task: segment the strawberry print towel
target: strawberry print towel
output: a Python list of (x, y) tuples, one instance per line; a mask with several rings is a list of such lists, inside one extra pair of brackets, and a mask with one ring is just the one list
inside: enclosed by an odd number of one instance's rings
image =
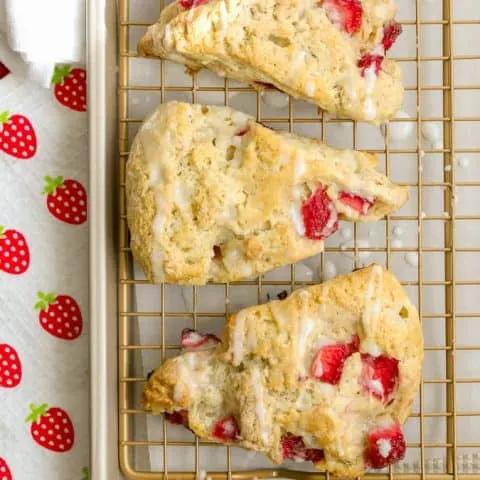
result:
[(89, 423), (88, 406), (88, 271), (88, 159), (86, 71), (79, 65), (58, 65), (52, 73), (52, 85), (49, 90), (36, 85), (20, 75), (13, 55), (1, 55), (5, 45), (0, 45), (0, 329), (0, 474), (2, 480), (23, 480), (42, 479), (80, 480), (88, 478)]

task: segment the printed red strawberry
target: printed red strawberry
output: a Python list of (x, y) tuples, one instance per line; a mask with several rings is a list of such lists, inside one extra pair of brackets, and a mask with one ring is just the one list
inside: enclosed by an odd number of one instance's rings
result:
[(30, 403), (31, 414), (25, 420), (26, 424), (32, 422), (30, 430), (33, 440), (42, 447), (55, 452), (67, 452), (74, 446), (74, 428), (71, 420), (68, 414), (63, 409), (56, 407), (48, 408), (48, 404), (43, 404), (38, 407)]
[(25, 160), (31, 158), (35, 155), (37, 148), (37, 139), (33, 126), (26, 116), (16, 114), (10, 115), (8, 111), (0, 112), (0, 150), (16, 158)]
[(195, 349), (206, 349), (211, 348), (220, 343), (220, 339), (213, 334), (202, 334), (195, 330), (186, 328), (182, 332), (181, 344), (182, 348)]
[(10, 469), (6, 461), (1, 457), (0, 458), (0, 480), (13, 480), (13, 477)]
[(22, 375), (22, 365), (18, 354), (14, 348), (7, 344), (0, 344), (0, 387), (11, 388), (18, 386), (21, 381)]
[(16, 230), (12, 229), (5, 230), (3, 226), (0, 225), (0, 271), (15, 275), (21, 274), (27, 271), (30, 263), (30, 252), (25, 238), (23, 234)]
[(210, 0), (178, 0), (178, 2), (182, 8), (186, 9), (190, 9), (198, 6), (208, 2)]
[(374, 202), (372, 200), (362, 197), (358, 195), (346, 192), (341, 192), (338, 197), (339, 201), (346, 205), (357, 212), (362, 215), (366, 215), (369, 209), (373, 206)]
[(380, 355), (375, 357), (369, 354), (361, 354), (361, 357), (363, 365), (360, 382), (364, 389), (374, 397), (384, 402), (388, 401), (397, 384), (399, 375), (398, 360), (394, 358), (384, 355)]
[(10, 72), (10, 71), (6, 66), (4, 63), (0, 62), (0, 80), (7, 76)]
[(86, 192), (82, 184), (75, 180), (70, 179), (64, 180), (61, 176), (54, 178), (47, 176), (45, 177), (46, 185), (42, 193), (47, 195), (47, 207), (51, 214), (58, 219), (69, 224), (76, 225), (83, 224), (87, 219), (87, 197)]
[(299, 462), (304, 461), (311, 461), (315, 463), (319, 462), (324, 459), (324, 454), (323, 450), (319, 449), (306, 448), (305, 444), (301, 436), (296, 436), (288, 432), (287, 434), (283, 435), (281, 439), (283, 458)]
[(374, 65), (374, 69), (376, 76), (381, 69), (384, 57), (379, 55), (366, 54), (361, 57), (362, 58), (358, 61), (357, 65), (361, 70), (362, 77), (364, 77), (367, 69), (368, 69)]
[(167, 421), (172, 424), (176, 424), (186, 426), (188, 427), (188, 411), (186, 410), (181, 410), (170, 413), (166, 413), (164, 414)]
[(318, 380), (335, 385), (339, 383), (341, 378), (345, 361), (354, 353), (358, 351), (359, 347), (359, 337), (354, 335), (349, 343), (338, 343), (321, 347), (317, 353), (312, 363), (311, 372), (312, 377)]
[(309, 239), (316, 240), (323, 240), (336, 232), (338, 228), (338, 215), (333, 203), (328, 196), (326, 191), (321, 184), (311, 197), (304, 202), (301, 208), (302, 215), (305, 228), (305, 234)]
[(45, 331), (54, 336), (66, 340), (73, 340), (77, 338), (82, 334), (83, 322), (82, 314), (77, 302), (71, 296), (65, 295), (57, 295), (53, 292), (49, 293), (38, 292), (38, 300), (34, 308), (39, 311), (39, 321), (41, 326)]
[(363, 10), (361, 0), (323, 0), (323, 7), (328, 18), (336, 27), (345, 32), (352, 35), (358, 32), (362, 25)]
[(216, 423), (211, 432), (211, 436), (223, 442), (232, 442), (236, 441), (240, 439), (240, 431), (236, 420), (233, 415), (230, 415)]
[(63, 105), (75, 111), (84, 112), (86, 111), (87, 98), (87, 85), (86, 80), (87, 76), (85, 70), (80, 68), (73, 68), (69, 65), (55, 67), (54, 73), (51, 82), (55, 85), (54, 92), (56, 99)]
[(383, 468), (404, 458), (406, 449), (406, 443), (399, 423), (396, 421), (388, 426), (379, 426), (367, 433), (367, 446), (365, 454), (365, 461), (368, 467), (376, 469)]
[(392, 21), (384, 26), (384, 33), (382, 41), (383, 46), (386, 51), (390, 49), (393, 45), (403, 30), (401, 24), (395, 21)]

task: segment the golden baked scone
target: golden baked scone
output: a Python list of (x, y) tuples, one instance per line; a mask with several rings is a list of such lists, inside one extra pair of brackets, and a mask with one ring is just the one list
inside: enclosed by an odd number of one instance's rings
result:
[(226, 107), (198, 105), (172, 102), (160, 106), (144, 123), (133, 143), (126, 171), (127, 217), (131, 235), (131, 249), (150, 281), (186, 284), (204, 284), (209, 281), (224, 282), (252, 277), (277, 267), (298, 261), (322, 251), (325, 238), (337, 231), (338, 219), (373, 221), (401, 207), (407, 200), (408, 190), (391, 182), (388, 178), (375, 170), (376, 158), (371, 154), (331, 148), (317, 140), (269, 129), (255, 122), (252, 117)]
[(286, 459), (314, 462), (316, 468), (347, 476), (361, 475), (367, 468), (382, 468), (402, 458), (405, 452), (405, 442), (400, 426), (406, 421), (419, 386), (423, 353), (423, 339), (417, 311), (394, 276), (381, 266), (374, 265), (323, 284), (297, 290), (285, 299), (247, 308), (229, 317), (221, 341), (212, 335), (202, 335), (192, 330), (185, 330), (182, 335), (182, 354), (167, 360), (151, 374), (143, 390), (142, 404), (154, 414), (165, 413), (170, 422), (184, 424), (199, 437), (217, 442), (228, 443), (265, 453), (277, 464)]
[(393, 0), (178, 0), (164, 9), (158, 22), (151, 26), (140, 41), (138, 47), (139, 53), (146, 56), (157, 56), (185, 64), (192, 70), (208, 68), (221, 75), (261, 88), (271, 85), (297, 98), (312, 102), (331, 114), (377, 124), (393, 117), (400, 107), (403, 99), (403, 88), (400, 69), (394, 61), (385, 58), (385, 54), (401, 32), (401, 27), (394, 19), (396, 9)]

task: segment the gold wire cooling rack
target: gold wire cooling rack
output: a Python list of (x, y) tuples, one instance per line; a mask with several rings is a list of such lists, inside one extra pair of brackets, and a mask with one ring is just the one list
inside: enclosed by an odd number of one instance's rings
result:
[[(423, 0), (407, 0), (415, 4), (415, 19), (403, 22), (404, 30), (415, 40), (414, 55), (396, 59), (413, 72), (417, 82), (406, 86), (406, 91), (416, 102), (416, 116), (409, 119), (416, 125), (416, 147), (409, 148), (391, 144), (388, 126), (383, 148), (369, 149), (384, 159), (384, 168), (387, 175), (391, 173), (393, 163), (407, 154), (415, 159), (416, 182), (404, 182), (417, 192), (415, 214), (393, 215), (383, 220), (385, 240), (382, 246), (363, 248), (355, 241), (349, 250), (354, 258), (353, 267), (360, 265), (359, 256), (366, 251), (380, 255), (388, 268), (396, 254), (418, 253), (418, 267), (413, 278), (402, 282), (417, 301), (422, 323), (435, 321), (443, 335), (441, 344), (430, 344), (426, 338), (425, 355), (440, 353), (444, 369), (441, 378), (422, 378), (418, 404), (411, 416), (418, 426), (417, 441), (408, 443), (408, 450), (417, 450), (418, 460), (413, 473), (399, 472), (391, 468), (388, 473), (370, 474), (366, 477), (391, 478), (428, 478), (437, 480), (463, 478), (480, 479), (480, 473), (466, 473), (457, 460), (463, 452), (480, 451), (480, 422), (474, 440), (467, 442), (458, 438), (459, 423), (476, 423), (480, 418), (480, 410), (468, 411), (457, 407), (461, 387), (480, 383), (480, 376), (457, 376), (456, 359), (461, 355), (466, 362), (480, 349), (480, 341), (473, 344), (458, 341), (456, 332), (459, 322), (480, 321), (480, 313), (464, 308), (460, 311), (456, 308), (456, 292), (469, 287), (473, 290), (462, 290), (462, 295), (474, 295), (474, 287), (480, 287), (480, 276), (467, 280), (458, 278), (458, 256), (480, 252), (479, 242), (465, 246), (459, 239), (459, 225), (480, 220), (480, 215), (457, 215), (455, 198), (458, 189), (480, 187), (480, 180), (456, 181), (455, 159), (458, 154), (474, 156), (480, 153), (479, 142), (465, 146), (456, 144), (456, 127), (480, 123), (480, 117), (455, 115), (455, 98), (464, 93), (474, 96), (480, 92), (480, 76), (476, 75), (474, 84), (455, 82), (456, 69), (479, 72), (480, 68), (480, 49), (474, 54), (462, 55), (456, 54), (454, 37), (465, 29), (473, 42), (480, 42), (480, 5), (478, 19), (455, 19), (455, 9), (462, 1), (476, 5), (478, 0), (440, 0), (442, 14), (438, 20), (425, 19)], [(237, 285), (245, 285), (254, 290), (252, 303), (261, 302), (268, 287), (294, 289), (309, 282), (296, 280), (296, 268), (291, 266), (289, 280), (269, 280), (264, 277), (253, 281), (240, 282), (218, 286), (221, 295), (225, 296), (225, 312), (206, 311), (201, 303), (202, 288), (192, 287), (192, 309), (186, 312), (168, 311), (168, 286), (153, 287), (134, 277), (125, 212), (125, 166), (132, 137), (132, 126), (138, 127), (142, 119), (129, 116), (129, 96), (139, 92), (154, 92), (162, 102), (175, 93), (188, 94), (194, 103), (202, 93), (218, 93), (227, 105), (233, 93), (248, 93), (256, 96), (256, 112), (258, 120), (271, 125), (282, 125), (291, 131), (300, 130), (303, 124), (318, 125), (319, 135), (324, 138), (328, 124), (345, 120), (332, 119), (320, 113), (312, 119), (295, 115), (295, 104), (290, 98), (287, 118), (263, 116), (261, 96), (249, 88), (222, 79), (223, 85), (212, 86), (200, 84), (194, 75), (189, 83), (173, 84), (165, 79), (166, 63), (159, 61), (158, 82), (154, 85), (135, 85), (130, 80), (130, 60), (137, 57), (135, 39), (148, 25), (149, 21), (134, 21), (130, 19), (132, 3), (142, 9), (142, 3), (135, 0), (119, 0), (119, 182), (120, 190), (119, 225), (118, 336), (119, 352), (119, 461), (125, 476), (132, 479), (195, 479), (205, 475), (200, 468), (199, 456), (206, 448), (207, 468), (210, 443), (196, 439), (186, 442), (170, 439), (164, 422), (161, 441), (150, 440), (135, 426), (145, 420), (147, 414), (138, 404), (138, 393), (145, 380), (138, 368), (141, 351), (157, 351), (159, 362), (177, 351), (180, 345), (166, 343), (166, 332), (177, 319), (188, 319), (191, 326), (201, 328), (202, 320), (214, 318), (221, 323), (230, 310), (230, 298)], [(225, 467), (223, 471), (207, 473), (213, 479), (238, 479), (276, 477), (319, 479), (329, 474), (301, 472), (278, 469), (233, 471), (231, 447), (216, 447), (224, 449)], [(156, 319), (162, 340), (157, 344), (141, 344), (134, 332), (134, 323), (145, 317)], [(393, 226), (402, 222), (414, 222), (417, 244), (410, 247), (397, 246), (392, 240), (391, 231)], [(152, 295), (159, 298), (159, 311), (137, 312), (134, 297), (135, 289), (149, 288)], [(442, 123), (444, 143), (428, 148), (422, 138), (422, 125), (425, 121)], [(193, 456), (182, 473), (169, 470), (169, 450), (173, 447), (185, 447), (185, 455)], [(440, 189), (441, 214), (427, 215), (423, 212), (423, 199), (432, 186)], [(437, 155), (442, 166), (441, 177), (435, 181), (427, 181), (422, 174), (425, 157)], [(440, 115), (422, 118), (422, 101), (433, 91), (440, 97)], [(441, 254), (443, 276), (432, 279), (424, 278), (424, 271), (430, 254)], [(424, 306), (426, 288), (441, 289), (442, 313), (428, 311)], [(426, 55), (422, 50), (422, 41), (432, 26), (438, 32), (440, 54)], [(148, 447), (156, 447), (163, 458), (163, 471), (152, 471), (147, 460), (141, 467), (138, 458), (145, 457)], [(426, 390), (432, 387), (445, 397), (444, 408), (429, 412), (425, 405)], [(427, 468), (426, 451), (433, 448), (442, 450), (445, 461), (440, 471)], [(433, 224), (439, 226), (440, 246), (425, 245), (423, 231)], [(426, 80), (422, 75), (425, 65), (438, 64), (437, 83)], [(360, 125), (350, 121), (354, 148), (362, 148)], [(329, 247), (319, 258), (319, 267), (324, 273), (325, 259), (332, 254), (344, 252), (345, 248)], [(426, 438), (430, 422), (436, 422), (442, 432), (437, 442)], [(354, 239), (359, 236), (359, 226), (353, 225)], [(160, 10), (165, 2), (160, 0)], [(401, 118), (395, 121), (409, 121)]]

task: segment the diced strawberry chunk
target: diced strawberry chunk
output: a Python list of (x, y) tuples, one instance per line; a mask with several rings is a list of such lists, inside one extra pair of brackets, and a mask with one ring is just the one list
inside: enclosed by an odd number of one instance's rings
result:
[(351, 35), (357, 33), (360, 29), (362, 25), (363, 10), (362, 5), (360, 0), (324, 0), (323, 7), (327, 16), (331, 22), (343, 31)]
[(356, 334), (349, 343), (338, 343), (321, 347), (317, 353), (312, 363), (311, 371), (312, 377), (318, 380), (335, 385), (339, 383), (341, 378), (345, 361), (354, 353), (358, 351), (360, 342), (359, 338)]
[(355, 194), (350, 193), (346, 192), (341, 192), (338, 197), (339, 201), (361, 214), (363, 215), (367, 214), (368, 210), (373, 206), (374, 202), (368, 199)]
[(215, 438), (223, 442), (231, 442), (236, 441), (240, 439), (240, 432), (239, 427), (235, 418), (233, 415), (230, 415), (221, 420), (213, 427), (211, 435)]
[(375, 72), (378, 76), (379, 71), (381, 70), (382, 64), (384, 57), (380, 55), (366, 54), (359, 59), (357, 65), (361, 70), (361, 74), (363, 78), (367, 69), (374, 65)]
[(404, 458), (406, 449), (406, 445), (402, 431), (399, 423), (397, 421), (386, 427), (378, 427), (371, 431), (367, 435), (367, 447), (365, 453), (365, 461), (368, 467), (373, 468), (383, 468), (391, 464)]
[(187, 10), (200, 5), (208, 2), (210, 0), (177, 0), (180, 5), (183, 9), (187, 9)]
[(165, 413), (165, 417), (168, 422), (172, 424), (176, 424), (181, 425), (188, 426), (188, 411), (186, 410), (181, 410), (171, 413)]
[(301, 208), (305, 229), (305, 234), (309, 239), (316, 240), (322, 240), (328, 237), (337, 231), (338, 227), (338, 215), (332, 201), (328, 196), (326, 191), (321, 184), (316, 191), (303, 204)]
[(311, 461), (315, 463), (319, 462), (324, 459), (324, 454), (323, 450), (319, 449), (306, 448), (305, 444), (301, 436), (296, 436), (288, 432), (287, 434), (283, 435), (281, 439), (283, 458), (300, 462), (303, 461)]
[(193, 349), (201, 347), (206, 348), (211, 348), (217, 344), (220, 343), (220, 339), (213, 334), (202, 334), (195, 330), (186, 328), (182, 331), (181, 346), (184, 348), (188, 348)]
[(246, 128), (242, 129), (236, 133), (235, 132), (235, 136), (243, 136), (249, 132), (250, 128), (248, 125)]
[(393, 45), (403, 30), (401, 25), (397, 21), (392, 21), (384, 26), (384, 33), (382, 41), (383, 46), (385, 51), (388, 51)]
[(397, 359), (384, 355), (380, 355), (375, 357), (369, 354), (362, 354), (361, 357), (363, 365), (360, 382), (366, 391), (376, 398), (384, 403), (388, 401), (398, 382), (399, 372)]

